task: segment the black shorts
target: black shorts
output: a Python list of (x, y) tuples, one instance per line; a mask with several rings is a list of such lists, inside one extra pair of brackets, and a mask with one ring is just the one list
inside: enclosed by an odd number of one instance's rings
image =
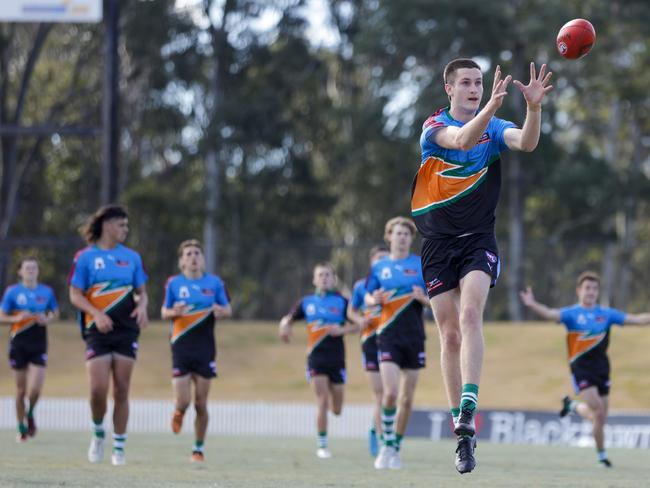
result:
[(137, 358), (139, 330), (129, 329), (117, 329), (106, 334), (102, 334), (95, 330), (85, 335), (86, 349), (86, 360), (90, 360), (97, 357), (109, 354), (116, 354), (134, 359)]
[(48, 358), (47, 353), (47, 341), (41, 341), (28, 342), (24, 341), (11, 341), (9, 345), (9, 364), (12, 369), (20, 370), (26, 368), (30, 363), (38, 366), (46, 367)]
[(378, 336), (374, 335), (366, 339), (366, 341), (362, 343), (362, 364), (365, 371), (372, 372), (379, 372), (379, 360), (377, 343), (376, 338)]
[(591, 371), (584, 369), (572, 368), (572, 375), (571, 377), (575, 392), (577, 394), (586, 389), (592, 387), (596, 387), (600, 396), (608, 396), (610, 391), (611, 383), (609, 375), (609, 372), (601, 371)]
[(427, 288), (429, 299), (440, 294), (458, 287), (461, 279), (470, 272), (477, 270), (483, 271), (491, 277), (491, 287), (495, 286), (500, 272), (500, 262), (496, 240), (494, 234), (472, 234), (467, 236), (423, 240), (421, 256), (423, 275)]
[(423, 339), (415, 338), (408, 341), (400, 340), (392, 340), (380, 334), (377, 338), (378, 353), (380, 362), (392, 362), (398, 365), (402, 369), (420, 369), (426, 367), (426, 362), (425, 343)]
[(345, 366), (312, 365), (308, 364), (306, 370), (307, 381), (310, 382), (313, 377), (319, 375), (327, 376), (332, 384), (345, 384), (347, 378)]
[(217, 376), (216, 361), (216, 349), (205, 351), (179, 347), (172, 347), (172, 373), (173, 377), (180, 377), (189, 374), (196, 374), (204, 378), (210, 379)]

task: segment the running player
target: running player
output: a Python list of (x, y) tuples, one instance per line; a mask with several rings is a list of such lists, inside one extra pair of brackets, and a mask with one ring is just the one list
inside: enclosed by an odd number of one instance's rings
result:
[(381, 313), (377, 330), (377, 345), (380, 364), (379, 366), (383, 392), (381, 408), (383, 443), (374, 463), (376, 469), (401, 469), (400, 447), (409, 419), (420, 368), (425, 368), (425, 333), (422, 312), (428, 301), (423, 280), (420, 258), (409, 252), (417, 229), (412, 221), (404, 217), (395, 217), (386, 222), (384, 238), (390, 249), (390, 256), (375, 263), (371, 268), (366, 284), (368, 305), (381, 305)]
[[(0, 321), (11, 324), (9, 351), (9, 362), (14, 372), (16, 387), (16, 397), (15, 401), (18, 426), (18, 441), (22, 442), (35, 435), (37, 430), (34, 415), (35, 407), (40, 395), (44, 381), (47, 358), (47, 324), (58, 315), (58, 306), (52, 288), (38, 282), (39, 266), (36, 258), (30, 257), (22, 260), (17, 271), (21, 282), (6, 288), (0, 308)], [(27, 396), (29, 404), (27, 412), (25, 408), (25, 396)]]
[(308, 325), (307, 367), (306, 374), (316, 396), (318, 409), (317, 418), (318, 445), (317, 456), (322, 459), (331, 458), (331, 453), (328, 448), (327, 429), (327, 413), (329, 409), (336, 415), (341, 415), (344, 396), (344, 385), (346, 380), (345, 355), (343, 335), (356, 332), (361, 328), (357, 323), (347, 324), (347, 300), (335, 290), (336, 282), (335, 270), (330, 263), (319, 263), (314, 267), (313, 280), (315, 293), (304, 297), (296, 303), (290, 312), (281, 319), (279, 326), (279, 336), (286, 344), (290, 341), (293, 321), (304, 319)]
[(592, 432), (595, 442), (599, 462), (606, 467), (612, 466), (605, 449), (604, 440), (604, 426), (607, 420), (609, 402), (610, 380), (610, 365), (607, 353), (611, 326), (629, 324), (639, 325), (650, 324), (650, 313), (630, 314), (611, 308), (601, 307), (598, 302), (600, 279), (596, 273), (588, 271), (578, 276), (576, 292), (579, 300), (577, 304), (559, 309), (551, 308), (536, 301), (531, 286), (520, 293), (521, 301), (542, 318), (563, 323), (567, 330), (567, 341), (569, 361), (574, 389), (583, 401), (573, 400), (567, 396), (562, 401), (560, 416), (564, 417), (571, 412), (575, 412), (592, 423)]
[(103, 462), (105, 433), (103, 421), (107, 408), (107, 399), (109, 384), (112, 377), (114, 406), (113, 417), (113, 447), (111, 459), (113, 465), (122, 465), (126, 463), (124, 448), (129, 411), (128, 395), (131, 377), (136, 357), (140, 330), (148, 324), (147, 306), (148, 300), (145, 285), (147, 277), (139, 254), (123, 245), (129, 230), (127, 213), (121, 206), (107, 205), (97, 210), (81, 231), (89, 245), (76, 254), (71, 272), (69, 292), (71, 303), (80, 310), (80, 324), (86, 345), (86, 364), (90, 385), (90, 403), (94, 432), (88, 452), (88, 460), (93, 463)]
[[(361, 342), (363, 366), (370, 384), (373, 394), (374, 402), (373, 417), (368, 436), (369, 450), (372, 457), (376, 457), (379, 449), (377, 434), (381, 434), (381, 408), (383, 393), (382, 383), (379, 371), (379, 361), (376, 340), (376, 330), (379, 324), (381, 309), (378, 305), (369, 307), (365, 304), (366, 288), (366, 278), (358, 280), (354, 285), (352, 297), (348, 307), (348, 316), (353, 317), (357, 314), (361, 314), (357, 321), (363, 324), (361, 332)], [(389, 249), (384, 245), (373, 246), (370, 252), (370, 265), (389, 256)]]
[(180, 274), (173, 276), (168, 280), (165, 291), (165, 300), (161, 312), (162, 318), (171, 320), (170, 338), (172, 354), (172, 383), (175, 395), (175, 410), (172, 420), (172, 431), (177, 434), (181, 431), (184, 414), (191, 402), (192, 392), (192, 383), (194, 384), (195, 430), (195, 440), (191, 457), (191, 461), (200, 462), (204, 460), (204, 442), (208, 424), (208, 415), (207, 402), (212, 378), (216, 377), (216, 350), (214, 333), (215, 319), (231, 317), (232, 313), (225, 285), (219, 277), (205, 272), (205, 263), (202, 244), (197, 240), (191, 239), (181, 243), (178, 250)]
[(551, 75), (543, 64), (537, 77), (534, 63), (530, 64), (530, 81), (527, 86), (518, 81), (513, 82), (523, 94), (527, 104), (527, 113), (523, 127), (519, 130), (513, 123), (494, 117), (506, 95), (511, 76), (501, 79), (500, 66), (496, 67), (491, 96), (486, 105), (479, 111), (483, 90), (482, 75), (479, 65), (471, 59), (457, 59), (450, 62), (444, 70), (444, 87), (450, 102), (449, 107), (438, 110), (425, 121), (420, 139), (422, 153), (421, 164), (412, 187), (412, 215), (423, 238), (422, 257), (423, 272), (434, 316), (439, 328), (441, 351), (441, 368), (458, 440), (455, 465), (460, 474), (472, 471), (476, 463), (474, 455), (475, 439), (474, 415), (477, 405), (484, 346), (482, 329), (484, 309), (490, 287), (494, 286), (499, 275), (500, 263), (494, 229), (495, 213), (501, 186), (500, 153), (507, 149), (530, 152), (534, 150), (539, 140), (541, 117), (541, 103), (552, 87), (548, 85)]

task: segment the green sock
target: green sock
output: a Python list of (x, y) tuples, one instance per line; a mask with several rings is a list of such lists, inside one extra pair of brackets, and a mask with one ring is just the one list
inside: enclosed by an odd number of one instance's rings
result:
[(460, 408), (454, 407), (455, 408), (451, 408), (451, 413), (454, 426), (457, 424), (459, 416), (460, 416)]
[(325, 431), (321, 431), (323, 432), (318, 432), (318, 439), (317, 441), (319, 450), (320, 449), (325, 449), (328, 447), (327, 432)]
[(401, 447), (401, 442), (403, 438), (403, 434), (397, 433), (395, 435), (395, 447), (397, 451), (399, 451)]
[(204, 441), (196, 439), (194, 443), (193, 450), (193, 452), (203, 452)]
[(35, 407), (34, 406), (30, 404), (29, 409), (28, 407), (27, 417), (32, 418), (33, 416), (33, 412)]
[(124, 445), (127, 437), (127, 433), (121, 434), (117, 434), (113, 433), (113, 451), (123, 451), (124, 449)]
[(478, 385), (468, 383), (463, 385), (460, 406), (460, 410), (468, 410), (472, 412), (476, 409), (477, 405), (478, 397)]
[(104, 437), (105, 439), (105, 432), (103, 426), (103, 419), (101, 420), (93, 420), (93, 425), (94, 433), (95, 437), (103, 439)]
[(382, 407), (381, 417), (383, 430), (383, 437), (384, 445), (390, 447), (395, 447), (396, 436), (394, 431), (394, 427), (395, 417), (397, 409), (395, 408), (390, 408)]
[(22, 422), (18, 423), (18, 432), (21, 434), (27, 434), (28, 430), (27, 426), (23, 423)]

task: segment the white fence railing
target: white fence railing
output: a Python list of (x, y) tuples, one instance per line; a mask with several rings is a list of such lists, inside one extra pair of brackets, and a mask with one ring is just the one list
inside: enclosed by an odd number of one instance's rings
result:
[[(294, 403), (288, 404), (257, 402), (210, 402), (208, 409), (210, 415), (209, 432), (214, 434), (231, 435), (258, 435), (300, 437), (309, 437), (314, 435), (316, 409), (315, 405)], [(73, 431), (88, 431), (91, 425), (90, 411), (87, 400), (70, 398), (46, 398), (37, 403), (36, 416), (39, 429), (46, 430)], [(164, 400), (131, 400), (128, 430), (132, 432), (168, 432), (173, 411), (173, 402)], [(364, 438), (371, 421), (372, 407), (367, 405), (349, 405), (344, 407), (342, 416), (329, 416), (329, 432), (332, 436), (350, 438)], [(14, 399), (10, 397), (0, 397), (0, 429), (15, 429), (16, 425)], [(183, 431), (189, 433), (193, 430), (194, 412), (190, 407), (186, 415)], [(109, 420), (113, 405), (109, 403), (109, 409), (105, 421), (106, 427), (110, 429)]]

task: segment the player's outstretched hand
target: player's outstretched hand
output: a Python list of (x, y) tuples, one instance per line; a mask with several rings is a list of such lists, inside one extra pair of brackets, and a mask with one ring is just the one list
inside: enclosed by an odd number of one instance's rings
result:
[(493, 84), (491, 97), (489, 100), (487, 105), (491, 105), (495, 111), (502, 105), (504, 97), (507, 95), (507, 88), (512, 79), (511, 75), (507, 75), (504, 79), (501, 79), (501, 69), (499, 65), (496, 66)]
[(288, 324), (284, 323), (281, 323), (279, 327), (279, 335), (283, 343), (289, 343), (291, 339), (291, 328)]
[(535, 62), (530, 62), (530, 80), (527, 86), (518, 80), (514, 80), (513, 83), (522, 93), (528, 105), (533, 108), (539, 108), (545, 95), (553, 89), (553, 86), (549, 84), (552, 74), (550, 71), (546, 74), (547, 65), (543, 63), (537, 76), (536, 71)]
[(524, 305), (529, 306), (535, 303), (535, 298), (531, 287), (529, 286), (525, 289), (527, 290), (520, 291), (519, 295)]

